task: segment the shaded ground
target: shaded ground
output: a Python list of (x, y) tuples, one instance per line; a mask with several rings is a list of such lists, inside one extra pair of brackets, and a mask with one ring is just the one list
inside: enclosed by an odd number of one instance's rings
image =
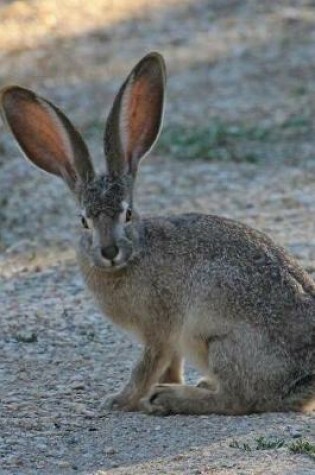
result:
[[(169, 89), (165, 131), (159, 148), (142, 168), (138, 191), (138, 206), (144, 213), (177, 212), (192, 210), (220, 214), (239, 219), (267, 232), (292, 252), (315, 277), (315, 170), (313, 125), (315, 89), (315, 4), (310, 1), (194, 1), (97, 0), (92, 3), (68, 0), (57, 8), (57, 1), (34, 1), (2, 2), (0, 6), (0, 86), (13, 82), (38, 89), (62, 106), (84, 133), (101, 168), (101, 136), (105, 114), (118, 87), (132, 65), (147, 51), (157, 48), (166, 56), (169, 72)], [(111, 413), (100, 419), (97, 410), (100, 399), (117, 388), (127, 377), (139, 350), (129, 337), (116, 330), (100, 315), (84, 289), (74, 258), (73, 245), (77, 223), (76, 210), (61, 183), (39, 173), (24, 162), (7, 134), (0, 128), (0, 280), (1, 295), (0, 378), (0, 459), (1, 473), (28, 474), (40, 469), (43, 473), (126, 474), (184, 473), (207, 474), (314, 474), (314, 460), (305, 453), (292, 453), (297, 441), (314, 442), (314, 419), (309, 416), (274, 414), (234, 418), (217, 416), (154, 418), (139, 414)], [(190, 370), (187, 377), (192, 380), (197, 376)], [(199, 157), (191, 161), (186, 156)]]

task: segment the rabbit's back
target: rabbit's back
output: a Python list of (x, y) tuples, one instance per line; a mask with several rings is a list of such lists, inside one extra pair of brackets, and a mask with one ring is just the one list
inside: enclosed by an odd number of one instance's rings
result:
[(144, 247), (148, 258), (153, 259), (148, 268), (155, 270), (154, 274), (159, 281), (159, 286), (179, 304), (184, 301), (186, 306), (198, 306), (204, 304), (214, 306), (217, 313), (228, 318), (242, 318), (251, 320), (257, 325), (261, 319), (263, 323), (273, 320), (278, 324), (282, 324), (303, 305), (314, 308), (315, 319), (315, 283), (296, 261), (285, 250), (278, 246), (266, 235), (238, 222), (217, 216), (194, 214), (185, 214), (166, 218), (155, 218), (145, 222)]

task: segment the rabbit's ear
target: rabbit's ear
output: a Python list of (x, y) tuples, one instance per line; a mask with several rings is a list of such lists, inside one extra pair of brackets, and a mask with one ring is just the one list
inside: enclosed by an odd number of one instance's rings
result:
[(164, 59), (159, 53), (149, 53), (133, 69), (119, 91), (116, 97), (106, 125), (105, 134), (105, 152), (109, 174), (113, 172), (120, 175), (126, 173), (136, 174), (139, 162), (151, 149), (159, 136), (163, 115), (166, 76)]
[(15, 139), (28, 159), (35, 165), (49, 173), (62, 177), (71, 189), (75, 190), (77, 183), (89, 180), (94, 174), (93, 167), (90, 160), (87, 148), (80, 135), (67, 118), (58, 108), (46, 100), (38, 96), (31, 91), (18, 86), (10, 86), (2, 91), (0, 97), (0, 110)]

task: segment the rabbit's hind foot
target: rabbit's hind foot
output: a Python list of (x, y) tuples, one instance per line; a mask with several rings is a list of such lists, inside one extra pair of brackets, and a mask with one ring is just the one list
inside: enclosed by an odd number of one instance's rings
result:
[(224, 395), (220, 392), (213, 392), (203, 387), (196, 387), (183, 385), (159, 384), (152, 389), (147, 397), (141, 400), (140, 407), (143, 411), (149, 414), (156, 415), (185, 414), (197, 415), (217, 413), (218, 414), (243, 414), (247, 412), (245, 408), (239, 407), (235, 404), (231, 404), (230, 400), (225, 402)]

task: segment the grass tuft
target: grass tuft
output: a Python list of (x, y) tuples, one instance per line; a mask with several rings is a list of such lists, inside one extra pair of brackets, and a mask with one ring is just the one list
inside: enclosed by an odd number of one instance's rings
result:
[(301, 439), (295, 442), (294, 442), (289, 445), (289, 450), (294, 453), (305, 454), (315, 459), (315, 445), (310, 442), (306, 440)]
[(30, 333), (26, 331), (24, 332), (22, 332), (15, 335), (15, 340), (20, 343), (36, 343), (38, 340), (36, 333), (32, 332)]
[(315, 459), (315, 444), (312, 443), (306, 440), (300, 439), (287, 445), (284, 438), (271, 437), (270, 438), (262, 436), (255, 439), (255, 444), (241, 443), (234, 439), (229, 445), (229, 447), (234, 448), (245, 451), (264, 450), (276, 450), (285, 447), (291, 452), (300, 454), (304, 454), (309, 456)]
[(248, 443), (239, 443), (237, 440), (233, 440), (229, 445), (229, 447), (234, 448), (236, 448), (245, 451), (251, 451), (252, 449)]
[(256, 439), (256, 450), (265, 450), (278, 449), (284, 446), (285, 445), (285, 441), (284, 439), (274, 438), (267, 438), (262, 436)]

